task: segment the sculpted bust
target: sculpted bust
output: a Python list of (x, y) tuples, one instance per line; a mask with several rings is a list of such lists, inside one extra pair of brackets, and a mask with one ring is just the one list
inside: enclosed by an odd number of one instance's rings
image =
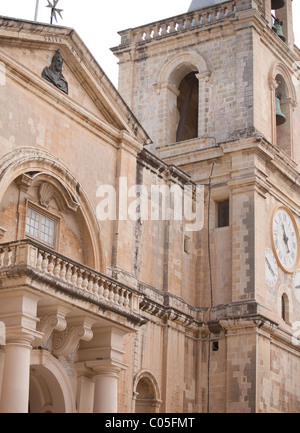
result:
[(63, 60), (59, 50), (57, 50), (54, 55), (52, 59), (50, 67), (45, 67), (42, 73), (42, 77), (54, 85), (59, 89), (67, 94), (68, 94), (68, 84), (62, 73), (63, 65)]

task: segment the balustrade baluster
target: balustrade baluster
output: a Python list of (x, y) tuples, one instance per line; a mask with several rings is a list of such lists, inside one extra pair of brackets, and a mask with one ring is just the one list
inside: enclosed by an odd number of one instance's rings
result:
[(95, 275), (90, 275), (90, 277), (88, 281), (87, 287), (87, 291), (90, 293), (95, 293), (93, 292), (94, 284), (96, 279)]
[(102, 278), (100, 278), (98, 285), (98, 296), (101, 298), (103, 298), (104, 294), (104, 283)]
[(66, 266), (67, 267), (66, 274), (66, 281), (69, 283), (73, 282), (72, 281), (72, 265), (68, 263)]
[(120, 289), (119, 286), (115, 286), (115, 290), (114, 301), (113, 299), (114, 303), (119, 304), (119, 300), (120, 296), (119, 293)]
[(41, 271), (42, 269), (43, 256), (42, 255), (39, 249), (37, 255), (36, 268)]
[(145, 37), (143, 38), (146, 42), (147, 41), (151, 40), (152, 28), (150, 27), (146, 29), (145, 33)]
[(125, 289), (121, 288), (121, 295), (119, 299), (119, 304), (120, 306), (124, 306), (125, 299), (124, 296), (124, 290)]
[(66, 271), (67, 273), (66, 267), (66, 263), (63, 261), (61, 261), (61, 265), (60, 278), (65, 281), (66, 277)]
[(4, 267), (9, 267), (11, 265), (12, 251), (10, 247), (8, 247), (8, 248), (4, 250), (4, 256), (3, 263)]
[(160, 35), (163, 36), (165, 36), (167, 33), (168, 26), (165, 22), (165, 24), (162, 24), (161, 29)]
[(159, 31), (160, 27), (157, 23), (154, 28), (152, 38), (154, 39), (158, 37), (159, 35)]
[(170, 22), (169, 25), (169, 34), (174, 33), (176, 30), (175, 31), (176, 23), (174, 20)]
[(79, 269), (77, 269), (77, 281), (76, 283), (77, 287), (81, 289), (82, 287), (83, 278), (82, 275), (82, 271)]
[(131, 34), (131, 38), (128, 39), (131, 40), (133, 42), (138, 42), (138, 33), (136, 32), (132, 32)]
[(108, 300), (111, 302), (113, 302), (114, 298), (114, 290), (116, 286), (113, 284), (111, 284), (109, 294)]
[(199, 25), (200, 18), (199, 13), (195, 13), (193, 19), (193, 26), (196, 27)]
[(190, 29), (191, 27), (192, 19), (189, 17), (187, 17), (185, 23), (185, 29)]
[(138, 32), (137, 35), (137, 40), (138, 42), (142, 42), (143, 40), (144, 35), (144, 31), (142, 30)]
[(54, 260), (55, 265), (54, 268), (53, 273), (56, 278), (60, 278), (61, 276), (61, 260), (59, 258), (55, 258), (55, 262)]
[(220, 8), (219, 12), (218, 10), (217, 18), (220, 19), (224, 18), (224, 9), (222, 8)]
[(183, 25), (184, 21), (181, 17), (177, 22), (177, 30), (178, 32), (182, 30), (183, 29)]
[(49, 254), (48, 267), (48, 272), (50, 275), (54, 275), (54, 272), (53, 274), (55, 264), (54, 263), (54, 256), (51, 254)]
[(110, 291), (109, 289), (111, 284), (110, 282), (106, 281), (104, 285), (104, 294), (103, 292), (104, 299), (108, 300), (109, 295)]
[(88, 276), (89, 274), (86, 272), (83, 273), (82, 289), (86, 291), (87, 291), (87, 288), (89, 283)]
[(75, 266), (72, 267), (72, 272), (71, 283), (76, 286), (78, 277), (77, 271), (77, 267)]
[(42, 264), (42, 271), (45, 273), (49, 272), (48, 271), (48, 253), (44, 252), (42, 252), (43, 259)]
[(92, 292), (93, 293), (98, 297), (99, 297), (99, 293), (100, 289), (99, 282), (100, 281), (96, 275), (93, 281)]
[(127, 308), (129, 307), (130, 299), (129, 300), (129, 295), (128, 291), (126, 291), (124, 303), (124, 307)]

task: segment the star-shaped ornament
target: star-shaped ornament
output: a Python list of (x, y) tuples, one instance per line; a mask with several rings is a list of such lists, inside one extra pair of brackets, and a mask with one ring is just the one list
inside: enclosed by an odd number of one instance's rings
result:
[(57, 15), (55, 14), (59, 13), (58, 14), (62, 20), (62, 17), (61, 12), (64, 10), (56, 8), (57, 5), (59, 0), (53, 0), (53, 4), (48, 0), (48, 5), (45, 7), (51, 8), (51, 18), (50, 22), (52, 25), (53, 19), (53, 18), (57, 21)]

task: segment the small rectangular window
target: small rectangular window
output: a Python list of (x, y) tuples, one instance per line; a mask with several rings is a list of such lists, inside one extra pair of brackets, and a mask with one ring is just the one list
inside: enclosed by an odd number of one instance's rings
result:
[(222, 201), (217, 203), (217, 226), (218, 228), (225, 227), (229, 226), (229, 199)]
[(52, 247), (56, 246), (55, 245), (55, 240), (56, 228), (57, 224), (55, 220), (50, 218), (47, 216), (29, 207), (27, 209), (26, 222), (25, 233), (29, 236), (34, 238)]
[(219, 342), (217, 341), (213, 341), (212, 346), (213, 352), (215, 352), (219, 351)]

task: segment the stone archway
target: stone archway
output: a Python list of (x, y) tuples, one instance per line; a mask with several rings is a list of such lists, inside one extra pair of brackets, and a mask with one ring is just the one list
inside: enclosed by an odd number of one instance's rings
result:
[[(298, 104), (296, 92), (294, 84), (294, 80), (286, 66), (280, 61), (273, 62), (273, 64), (269, 72), (269, 82), (271, 94), (271, 111), (272, 143), (276, 145), (287, 153), (289, 156), (294, 157), (295, 150), (294, 147), (294, 125), (295, 121), (294, 116), (294, 111)], [(276, 99), (280, 101), (280, 109), (286, 119), (283, 122), (278, 124), (276, 113)]]
[(76, 413), (75, 398), (71, 383), (67, 374), (57, 359), (52, 356), (49, 352), (37, 349), (32, 351), (31, 356), (30, 379), (29, 404), (29, 413)]
[(144, 371), (137, 375), (134, 382), (134, 385), (135, 413), (158, 413), (161, 402), (160, 397), (160, 393), (159, 389), (158, 384), (155, 378), (149, 371)]
[[(76, 178), (60, 160), (46, 151), (30, 147), (24, 147), (4, 156), (0, 161), (0, 197), (2, 201), (10, 186), (14, 182), (20, 177), (25, 176), (33, 184), (38, 182), (47, 181), (48, 188), (50, 186), (52, 195), (57, 191), (56, 197), (61, 197), (60, 203), (72, 208), (73, 206), (78, 207), (77, 213), (83, 222), (86, 235), (83, 237), (87, 240), (89, 247), (89, 259), (86, 265), (102, 273), (106, 273), (106, 256), (103, 244), (100, 227), (95, 211), (86, 193)], [(49, 195), (49, 189), (43, 192), (45, 196)], [(11, 239), (5, 239), (3, 242), (11, 241)]]
[[(211, 73), (208, 65), (205, 59), (199, 53), (189, 50), (177, 54), (168, 59), (162, 68), (157, 78), (157, 83), (156, 88), (160, 99), (160, 103), (165, 125), (162, 136), (157, 145), (169, 144), (186, 139), (195, 138), (205, 136), (206, 126), (205, 113), (209, 106), (209, 88), (208, 83)], [(185, 135), (180, 133), (181, 125), (184, 127), (185, 123), (184, 118), (191, 117), (191, 113), (181, 108), (185, 106), (184, 102), (185, 100), (188, 107), (193, 99), (194, 111), (196, 118), (193, 122), (193, 131), (192, 135)], [(191, 124), (187, 124), (188, 128), (191, 129)], [(180, 107), (180, 99), (182, 99), (181, 103), (182, 107)], [(191, 78), (187, 83), (187, 78)], [(185, 113), (185, 116), (181, 115)]]

